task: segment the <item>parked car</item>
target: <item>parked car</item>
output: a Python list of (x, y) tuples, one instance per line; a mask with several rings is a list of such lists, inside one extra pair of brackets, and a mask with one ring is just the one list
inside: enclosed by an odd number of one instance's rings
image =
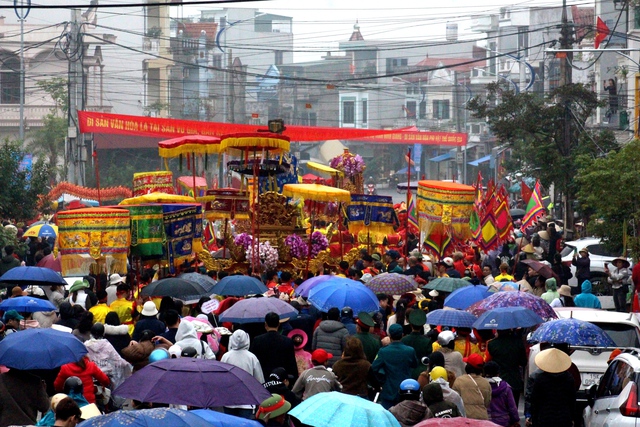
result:
[[(605, 372), (611, 352), (616, 348), (629, 348), (640, 347), (640, 321), (635, 313), (624, 313), (587, 308), (567, 307), (554, 308), (559, 318), (573, 318), (590, 322), (604, 330), (612, 339), (617, 347), (607, 347), (603, 348), (580, 346), (571, 346), (573, 351), (571, 355), (572, 362), (577, 366), (581, 375), (581, 385), (577, 397), (578, 401), (586, 405), (588, 390), (591, 386), (600, 382), (600, 378)], [(539, 351), (539, 343), (531, 347), (528, 367), (529, 373), (536, 369), (534, 361), (535, 356)]]
[[(573, 287), (578, 286), (576, 275), (576, 267), (571, 264), (574, 254), (584, 248), (589, 251), (591, 278), (590, 280), (593, 286), (593, 292), (597, 295), (601, 302), (603, 309), (614, 309), (611, 289), (607, 282), (607, 277), (604, 271), (605, 269), (604, 264), (607, 263), (611, 264), (612, 260), (621, 254), (609, 251), (602, 242), (600, 238), (591, 237), (565, 242), (564, 247), (561, 252), (562, 262), (571, 268), (572, 277), (569, 281), (569, 285)], [(632, 260), (628, 257), (628, 261), (632, 264)]]
[(638, 396), (638, 383), (640, 379), (640, 356), (637, 349), (630, 349), (616, 356), (609, 365), (598, 385), (592, 386), (589, 391), (589, 404), (583, 411), (584, 422), (586, 427), (614, 426), (618, 427), (637, 426), (640, 422), (640, 408)]

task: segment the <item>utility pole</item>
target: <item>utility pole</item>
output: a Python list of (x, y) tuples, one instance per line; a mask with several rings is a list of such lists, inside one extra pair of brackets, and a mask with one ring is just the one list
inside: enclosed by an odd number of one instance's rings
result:
[(31, 4), (31, 0), (14, 0), (14, 10), (20, 22), (20, 100), (19, 123), (19, 138), (22, 144), (24, 141), (24, 115), (25, 93), (25, 78), (24, 55), (24, 22), (30, 12)]
[(83, 138), (78, 132), (78, 121), (77, 110), (84, 108), (83, 79), (84, 72), (82, 63), (83, 45), (81, 33), (81, 10), (76, 8), (71, 10), (71, 20), (69, 34), (69, 43), (66, 53), (68, 61), (68, 96), (69, 100), (68, 117), (68, 146), (67, 146), (69, 170), (69, 181), (81, 185), (85, 185), (85, 174), (84, 163), (86, 160), (86, 149)]
[[(560, 45), (561, 49), (572, 49), (573, 43), (573, 35), (571, 26), (568, 21), (566, 0), (563, 0), (562, 16), (561, 21), (561, 28)], [(571, 63), (573, 54), (570, 50), (559, 54), (560, 62), (560, 85), (564, 86), (572, 83), (572, 72)], [(564, 99), (565, 114), (564, 121), (564, 132), (563, 155), (569, 157), (571, 148), (571, 108), (569, 99)], [(572, 201), (570, 201), (566, 192), (569, 183), (565, 181), (563, 196), (563, 221), (564, 229), (568, 233), (573, 231), (573, 209), (571, 205)]]

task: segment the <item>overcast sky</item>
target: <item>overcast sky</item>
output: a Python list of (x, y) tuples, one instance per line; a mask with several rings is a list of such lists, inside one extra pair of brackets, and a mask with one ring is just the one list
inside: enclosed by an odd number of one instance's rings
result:
[[(536, 6), (561, 8), (563, 0), (528, 0), (517, 2), (505, 0), (448, 0), (439, 2), (435, 0), (318, 0), (311, 1), (293, 0), (273, 0), (265, 2), (225, 5), (229, 7), (242, 7), (257, 8), (262, 11), (293, 17), (294, 27), (295, 61), (317, 59), (328, 50), (336, 50), (338, 42), (347, 40), (353, 30), (353, 26), (357, 20), (365, 40), (379, 39), (406, 40), (442, 40), (445, 36), (447, 22), (458, 23), (459, 38), (466, 39), (480, 36), (469, 31), (470, 16), (497, 13), (501, 7), (508, 6), (519, 8)], [(183, 6), (183, 11), (175, 10), (185, 16), (198, 15), (203, 6)], [(568, 0), (568, 3), (583, 6), (593, 6), (594, 1), (581, 0), (575, 1)]]

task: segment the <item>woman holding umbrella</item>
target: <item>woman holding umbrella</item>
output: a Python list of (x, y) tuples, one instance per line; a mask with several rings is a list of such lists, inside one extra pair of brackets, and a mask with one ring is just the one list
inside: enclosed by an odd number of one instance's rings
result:
[(611, 270), (609, 268), (608, 263), (605, 263), (605, 272), (608, 276), (608, 282), (611, 286), (613, 290), (613, 298), (616, 312), (626, 312), (626, 298), (629, 288), (629, 283), (631, 276), (631, 272), (629, 269), (630, 264), (624, 257), (617, 257), (612, 262), (615, 268)]

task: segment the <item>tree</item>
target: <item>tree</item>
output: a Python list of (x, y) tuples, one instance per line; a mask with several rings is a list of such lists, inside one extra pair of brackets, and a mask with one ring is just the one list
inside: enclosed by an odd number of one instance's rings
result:
[(48, 193), (47, 185), (48, 181), (48, 168), (43, 159), (36, 160), (32, 165), (31, 169), (24, 168), (21, 164), (27, 153), (21, 149), (19, 142), (6, 140), (0, 146), (0, 181), (2, 185), (2, 191), (0, 191), (0, 217), (21, 220), (26, 220), (35, 218), (39, 204), (44, 202), (43, 196)]
[[(476, 97), (470, 101), (468, 108), (476, 118), (484, 118), (500, 144), (508, 145), (511, 149), (511, 159), (503, 165), (510, 172), (519, 172), (539, 179), (547, 189), (553, 183), (556, 189), (566, 197), (565, 209), (568, 222), (566, 229), (573, 229), (573, 201), (578, 188), (574, 179), (578, 171), (577, 158), (582, 155), (599, 156), (617, 147), (613, 132), (587, 129), (585, 125), (587, 120), (594, 112), (596, 108), (603, 105), (589, 88), (581, 84), (570, 84), (556, 88), (544, 98), (534, 93), (526, 92), (517, 94), (504, 85), (493, 83), (487, 86), (488, 95), (484, 98)], [(565, 142), (565, 118), (568, 113), (571, 120), (569, 144)]]
[(621, 252), (625, 242), (625, 232), (630, 236), (626, 246), (631, 249), (632, 254), (637, 260), (640, 253), (640, 223), (640, 203), (637, 196), (640, 192), (640, 141), (636, 139), (617, 152), (613, 151), (601, 158), (592, 158), (585, 156), (579, 157), (580, 169), (576, 179), (580, 188), (577, 194), (581, 207), (590, 214), (591, 219), (587, 225), (589, 233), (601, 237), (610, 250)]
[(36, 85), (46, 92), (53, 100), (56, 106), (43, 118), (43, 126), (32, 133), (32, 140), (26, 144), (28, 150), (29, 150), (39, 158), (47, 159), (49, 171), (50, 180), (57, 181), (58, 176), (66, 176), (67, 172), (67, 166), (65, 161), (60, 167), (60, 159), (64, 157), (65, 143), (65, 138), (68, 130), (66, 115), (68, 108), (68, 88), (66, 79), (58, 77), (37, 82)]

